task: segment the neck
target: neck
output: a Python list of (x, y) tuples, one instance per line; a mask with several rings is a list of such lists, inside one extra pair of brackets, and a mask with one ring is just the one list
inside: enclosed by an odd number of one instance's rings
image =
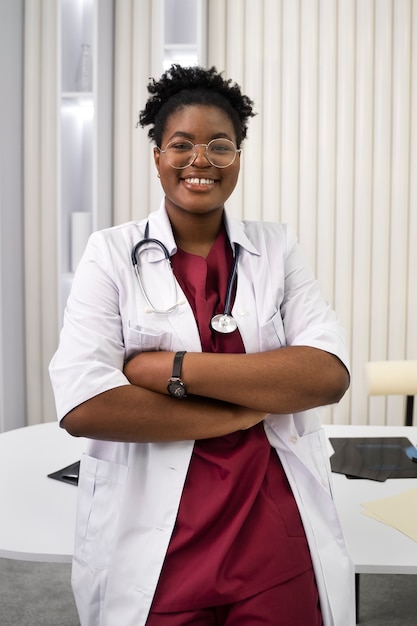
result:
[(178, 247), (187, 252), (205, 257), (207, 256), (221, 229), (223, 224), (223, 210), (212, 214), (203, 215), (185, 214), (180, 217), (169, 215), (175, 238)]

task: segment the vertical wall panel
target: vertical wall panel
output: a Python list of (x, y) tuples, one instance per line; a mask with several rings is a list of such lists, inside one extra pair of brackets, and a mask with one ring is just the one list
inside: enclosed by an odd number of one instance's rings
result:
[[(130, 105), (131, 115), (128, 119), (128, 129), (131, 139), (131, 150), (132, 154), (131, 161), (131, 204), (128, 208), (132, 217), (136, 219), (140, 219), (148, 214), (151, 200), (151, 184), (157, 175), (152, 163), (152, 149), (147, 137), (148, 128), (134, 127), (137, 123), (139, 111), (143, 108), (148, 96), (147, 89), (148, 77), (160, 74), (161, 64), (157, 69), (155, 73), (151, 70), (152, 60), (150, 53), (151, 49), (151, 8), (147, 2), (137, 3), (133, 4), (132, 26), (133, 52), (131, 63), (130, 92), (131, 106)], [(147, 185), (144, 190), (144, 181), (148, 181)]]
[[(275, 0), (265, 0), (264, 6), (263, 43), (263, 61), (261, 66), (263, 70), (263, 88), (255, 102), (255, 107), (262, 126), (262, 152), (257, 167), (260, 172), (259, 182), (262, 186), (263, 191), (262, 214), (264, 220), (275, 221), (279, 218), (279, 200), (281, 193), (281, 181), (280, 177), (281, 165), (281, 154), (280, 150), (281, 140), (281, 87), (279, 78), (281, 71), (281, 48), (280, 44), (282, 31), (281, 4)], [(250, 125), (248, 136), (252, 137), (252, 126)], [(275, 89), (271, 89), (271, 84), (275, 84)]]
[[(408, 0), (395, 0), (393, 7), (393, 80), (392, 91), (393, 95), (392, 112), (392, 175), (391, 198), (391, 221), (390, 228), (391, 236), (390, 269), (389, 328), (396, 330), (388, 334), (388, 359), (401, 359), (405, 353), (406, 345), (406, 322), (407, 272), (408, 240), (407, 236), (408, 226), (409, 170), (408, 166), (410, 122), (410, 43), (411, 5)], [(389, 397), (387, 419), (390, 423), (394, 422), (399, 408), (399, 398)]]
[[(24, 47), (29, 45), (34, 53), (32, 42), (26, 41), (24, 30), (24, 0), (15, 0), (11, 2), (0, 2), (0, 73), (2, 77), (1, 90), (0, 143), (0, 431), (21, 427), (26, 424), (25, 353), (25, 314), (23, 232), (23, 161), (24, 157), (23, 142), (23, 113), (24, 109), (23, 68)], [(38, 244), (34, 242), (35, 253), (33, 262), (37, 261), (36, 249)], [(35, 106), (34, 119), (39, 110)], [(36, 231), (32, 231), (33, 238)]]
[[(317, 129), (318, 140), (317, 145), (317, 194), (316, 209), (317, 213), (316, 222), (316, 271), (322, 290), (334, 307), (335, 263), (335, 234), (336, 212), (335, 208), (336, 190), (336, 118), (337, 70), (337, 4), (331, 0), (322, 0), (319, 4), (318, 39), (318, 96)], [(324, 413), (326, 419), (329, 412), (328, 407)]]
[[(160, 69), (163, 65), (163, 50), (165, 22), (164, 15), (164, 0), (147, 0), (151, 11), (151, 37), (146, 44), (149, 46), (146, 51), (142, 49), (142, 56), (146, 58), (150, 51), (150, 70), (146, 78), (146, 86), (150, 77), (158, 77), (160, 73)], [(150, 174), (149, 178), (150, 188), (150, 201), (147, 207), (143, 207), (143, 195), (139, 189), (135, 200), (137, 215), (143, 217), (156, 207), (158, 207), (163, 196), (163, 193), (153, 160), (153, 150), (148, 141), (148, 146), (144, 148), (150, 167)], [(143, 108), (149, 94), (146, 90), (145, 100), (142, 98), (137, 101), (136, 112), (136, 120), (138, 111)], [(140, 128), (136, 134), (136, 141), (140, 141), (144, 147), (143, 135), (147, 131)], [(142, 1), (138, 7), (138, 20), (140, 21), (140, 16), (142, 9)], [(138, 71), (138, 80), (140, 80), (140, 76)], [(141, 34), (143, 36), (143, 28)]]
[(319, 18), (319, 64), (318, 87), (319, 94), (318, 103), (318, 149), (317, 162), (318, 184), (317, 207), (317, 228), (316, 233), (318, 254), (316, 265), (321, 284), (328, 298), (333, 302), (335, 239), (334, 234), (336, 210), (335, 205), (336, 105), (336, 66), (337, 4), (332, 0), (322, 0), (319, 4), (320, 9)]
[(300, 107), (299, 122), (300, 126), (299, 135), (299, 181), (298, 234), (300, 242), (307, 256), (316, 269), (317, 238), (310, 235), (317, 232), (317, 165), (318, 143), (317, 123), (318, 115), (318, 86), (319, 58), (318, 52), (319, 40), (319, 19), (317, 3), (313, 2), (304, 5), (300, 17), (300, 84), (299, 91)]
[(131, 188), (131, 157), (130, 150), (125, 147), (130, 146), (131, 126), (133, 119), (131, 108), (130, 89), (132, 70), (131, 48), (132, 42), (132, 8), (130, 2), (115, 2), (115, 39), (116, 43), (115, 50), (114, 107), (114, 148), (115, 152), (114, 167), (114, 201), (113, 216), (115, 224), (130, 220)]
[(50, 330), (58, 327), (57, 295), (56, 291), (57, 279), (57, 213), (56, 208), (58, 169), (57, 140), (56, 132), (57, 122), (57, 73), (58, 53), (57, 30), (57, 3), (50, 0), (38, 0), (27, 4), (25, 14), (25, 96), (24, 119), (24, 194), (25, 256), (26, 343), (27, 421), (28, 425), (55, 419), (55, 407), (47, 368), (56, 346), (56, 334)]
[(42, 330), (41, 287), (41, 277), (39, 269), (41, 264), (42, 243), (39, 225), (41, 206), (41, 191), (39, 169), (39, 156), (41, 139), (39, 83), (38, 78), (41, 72), (42, 62), (39, 40), (42, 32), (41, 27), (41, 2), (31, 2), (25, 8), (25, 97), (26, 105), (24, 109), (24, 214), (25, 242), (30, 243), (30, 263), (25, 263), (25, 272), (29, 272), (30, 279), (25, 281), (25, 295), (26, 303), (30, 302), (30, 325), (26, 320), (26, 332), (29, 339), (26, 346), (27, 378), (26, 384), (28, 401), (34, 408), (35, 412), (40, 410), (42, 406), (42, 390), (35, 376), (29, 374), (38, 371), (42, 352), (42, 331), (30, 334), (30, 327)]
[[(334, 261), (335, 271), (334, 298), (333, 303), (341, 321), (347, 332), (348, 346), (352, 345), (352, 309), (353, 287), (352, 277), (353, 259), (353, 207), (354, 153), (355, 146), (354, 134), (355, 94), (355, 22), (356, 16), (355, 3), (350, 0), (341, 0), (338, 5), (337, 26), (337, 73), (336, 96), (336, 113), (337, 125), (335, 177), (335, 257)], [(350, 391), (348, 391), (342, 404), (333, 408), (334, 423), (344, 423), (347, 411), (350, 411)]]
[[(298, 192), (299, 156), (299, 73), (293, 69), (299, 67), (300, 35), (300, 0), (282, 0), (282, 17), (283, 21), (282, 38), (282, 56), (281, 77), (276, 77), (282, 82), (281, 93), (281, 165), (280, 172), (276, 174), (281, 177), (280, 220), (291, 223), (294, 228), (298, 228), (298, 206), (299, 196)], [(292, 63), (287, 63), (290, 58)]]
[(399, 359), (404, 352), (406, 340), (405, 333), (407, 265), (408, 243), (406, 234), (408, 230), (408, 198), (409, 186), (408, 182), (409, 170), (406, 166), (409, 154), (410, 116), (410, 87), (409, 83), (410, 69), (410, 25), (411, 21), (410, 4), (407, 0), (398, 0), (394, 2), (393, 21), (393, 77), (392, 92), (393, 96), (392, 109), (392, 173), (391, 196), (391, 215), (390, 230), (391, 234), (390, 267), (391, 272), (390, 283), (390, 326), (396, 328), (396, 334), (389, 334), (388, 353), (390, 358)]
[(408, 283), (407, 300), (407, 330), (406, 334), (407, 342), (405, 356), (410, 359), (416, 358), (417, 352), (417, 289), (416, 285), (417, 251), (417, 113), (417, 0), (413, 0), (411, 10), (412, 15), (411, 20), (411, 65), (410, 80), (411, 84), (410, 103), (411, 116), (410, 125), (410, 131), (409, 196), (409, 226), (408, 230), (409, 236)]
[[(41, 358), (43, 366), (39, 384), (42, 388), (43, 401), (42, 416), (34, 413), (32, 407), (28, 407), (28, 423), (36, 423), (55, 418), (55, 406), (47, 368), (56, 348), (56, 335), (49, 330), (58, 327), (57, 320), (58, 315), (56, 291), (57, 279), (57, 268), (50, 260), (57, 258), (57, 214), (56, 210), (57, 192), (57, 164), (58, 160), (57, 147), (56, 122), (58, 118), (57, 95), (57, 65), (58, 61), (57, 46), (57, 7), (55, 2), (44, 0), (42, 16), (42, 47), (41, 51), (43, 62), (41, 84), (41, 122), (42, 136), (40, 158), (42, 165), (40, 174), (41, 178), (41, 218), (40, 223), (42, 242), (41, 269), (42, 291), (42, 319), (43, 329)], [(29, 312), (28, 320), (30, 333), (31, 316)], [(31, 280), (31, 270), (25, 275)]]
[[(392, 133), (391, 123), (392, 105), (392, 4), (391, 0), (383, 0), (375, 4), (375, 53), (374, 76), (374, 159), (373, 182), (372, 231), (372, 245), (370, 335), (370, 360), (384, 360), (387, 354), (388, 338), (388, 316), (387, 295), (389, 291), (389, 268), (391, 189), (391, 149)], [(373, 424), (382, 423), (386, 409), (386, 398), (382, 396), (369, 399), (369, 422)]]
[(356, 4), (356, 49), (355, 116), (354, 191), (353, 267), (352, 330), (352, 369), (355, 382), (351, 390), (352, 403), (351, 408), (351, 423), (362, 423), (366, 407), (364, 403), (366, 396), (365, 381), (363, 375), (363, 365), (368, 358), (370, 307), (370, 244), (371, 232), (373, 133), (372, 119), (373, 95), (373, 66), (374, 60), (373, 47), (374, 37), (373, 4), (372, 0), (364, 0)]
[[(240, 85), (245, 85), (244, 79), (246, 62), (245, 47), (245, 3), (241, 0), (228, 0), (226, 3), (226, 21), (227, 29), (225, 34), (226, 38), (225, 50), (226, 54), (222, 70), (225, 70), (226, 77), (230, 77)], [(243, 177), (240, 177), (238, 184), (232, 195), (231, 199), (227, 202), (232, 213), (242, 216), (244, 212), (245, 202), (243, 188)], [(244, 171), (249, 145), (245, 144), (242, 156), (242, 172)]]
[[(260, 165), (263, 161), (262, 130), (263, 118), (258, 115), (249, 122), (249, 129), (251, 138), (249, 151), (243, 153), (243, 168), (241, 182), (244, 199), (244, 218), (251, 219), (261, 219), (263, 210), (263, 191), (261, 180), (263, 169)], [(245, 63), (244, 78), (245, 88), (248, 93), (263, 93), (263, 76), (258, 67), (262, 67), (263, 57), (263, 4), (260, 8), (251, 0), (245, 0), (245, 44), (246, 54), (252, 59), (252, 63)], [(254, 178), (259, 180), (259, 184), (254, 184)]]
[(150, 77), (157, 77), (161, 74), (163, 50), (163, 28), (164, 24), (162, 0), (115, 0), (115, 65), (114, 144), (115, 148), (114, 169), (114, 223), (120, 223), (132, 219), (139, 219), (147, 216), (159, 203), (162, 196), (161, 189), (152, 160), (152, 149), (147, 137), (148, 128), (135, 127), (138, 120), (138, 113), (143, 107), (148, 97), (147, 86)]
[(246, 24), (245, 21), (245, 2), (241, 0), (227, 0), (227, 11), (226, 16), (228, 24), (232, 24), (231, 29), (229, 26), (226, 38), (226, 56), (228, 71), (231, 76), (238, 82), (243, 82), (246, 62), (245, 55), (245, 44), (246, 46), (245, 33)]
[(223, 71), (226, 66), (226, 35), (227, 29), (226, 8), (227, 4), (222, 0), (209, 0), (209, 9), (207, 19), (207, 43), (208, 49), (207, 51), (209, 56), (208, 63), (209, 66), (214, 65), (219, 71)]

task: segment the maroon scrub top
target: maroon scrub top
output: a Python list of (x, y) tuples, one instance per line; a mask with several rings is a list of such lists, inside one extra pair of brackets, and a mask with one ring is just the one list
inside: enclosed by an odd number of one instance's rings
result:
[[(161, 612), (182, 611), (237, 602), (290, 579), (313, 567), (299, 512), (277, 453), (269, 444), (262, 423), (251, 428), (220, 437), (196, 441), (181, 500), (178, 515), (151, 609)], [(228, 281), (233, 263), (232, 250), (226, 233), (223, 228), (206, 259), (179, 249), (171, 259), (175, 274), (193, 310), (199, 329), (203, 351), (244, 354), (245, 350), (238, 330), (230, 334), (221, 334), (211, 330), (210, 319), (216, 313), (223, 313)]]

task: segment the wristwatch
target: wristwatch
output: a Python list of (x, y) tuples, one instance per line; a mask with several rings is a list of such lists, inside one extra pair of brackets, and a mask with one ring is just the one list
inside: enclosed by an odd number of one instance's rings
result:
[(176, 398), (185, 398), (187, 395), (187, 391), (184, 383), (180, 378), (183, 359), (186, 351), (180, 351), (175, 354), (173, 365), (173, 369), (171, 378), (169, 380), (167, 388), (169, 394)]

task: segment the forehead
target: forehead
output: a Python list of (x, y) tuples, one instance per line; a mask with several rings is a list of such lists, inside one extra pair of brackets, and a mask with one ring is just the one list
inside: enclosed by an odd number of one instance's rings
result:
[(232, 120), (224, 110), (216, 106), (200, 105), (186, 105), (175, 111), (168, 117), (163, 135), (163, 140), (168, 141), (177, 134), (179, 135), (186, 136), (193, 140), (204, 141), (221, 136), (236, 141), (236, 137)]

